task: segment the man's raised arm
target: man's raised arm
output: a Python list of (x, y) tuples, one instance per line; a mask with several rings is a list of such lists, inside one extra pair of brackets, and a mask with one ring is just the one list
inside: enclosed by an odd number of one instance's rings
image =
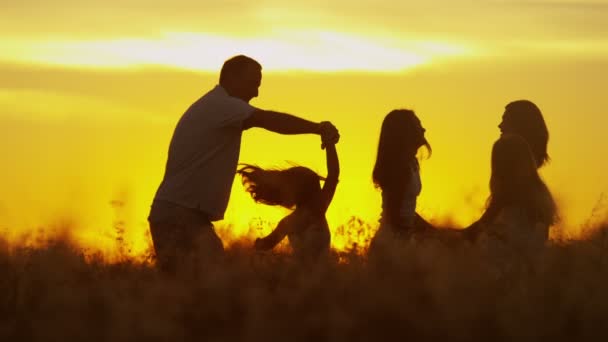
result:
[(290, 114), (265, 110), (255, 110), (243, 123), (243, 130), (248, 129), (253, 127), (257, 127), (281, 134), (319, 134), (322, 138), (323, 144), (336, 143), (339, 139), (339, 135), (338, 131), (331, 123), (327, 122), (315, 123)]

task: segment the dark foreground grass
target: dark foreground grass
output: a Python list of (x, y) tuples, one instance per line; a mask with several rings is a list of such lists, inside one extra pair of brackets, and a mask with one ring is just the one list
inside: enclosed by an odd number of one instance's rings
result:
[(434, 238), (404, 246), (393, 252), (391, 262), (380, 266), (369, 263), (364, 256), (354, 253), (337, 255), (332, 261), (314, 266), (297, 264), (285, 254), (257, 254), (237, 244), (228, 250), (224, 261), (211, 265), (201, 265), (172, 277), (163, 276), (149, 265), (128, 261), (108, 265), (95, 256), (87, 256), (64, 240), (51, 241), (43, 248), (19, 250), (0, 243), (0, 341), (227, 341), (302, 341), (439, 340), (551, 341), (608, 340), (608, 250), (606, 234), (608, 226), (604, 226), (582, 240), (553, 243), (533, 268), (518, 268), (507, 274), (500, 274), (483, 260), (475, 248), (464, 242), (447, 242)]

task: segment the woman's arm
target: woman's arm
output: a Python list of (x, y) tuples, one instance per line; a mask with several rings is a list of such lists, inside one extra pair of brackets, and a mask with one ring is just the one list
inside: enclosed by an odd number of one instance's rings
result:
[(331, 202), (335, 193), (337, 186), (340, 170), (339, 165), (339, 161), (337, 153), (335, 144), (330, 144), (326, 146), (326, 158), (327, 168), (328, 174), (323, 187), (322, 192), (322, 205), (321, 209), (323, 213), (325, 213)]

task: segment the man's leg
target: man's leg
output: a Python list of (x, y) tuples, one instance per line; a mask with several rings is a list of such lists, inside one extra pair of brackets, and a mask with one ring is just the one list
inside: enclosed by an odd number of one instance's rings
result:
[(189, 231), (189, 241), (190, 245), (188, 250), (189, 256), (188, 255), (189, 262), (193, 263), (196, 268), (211, 263), (218, 262), (224, 254), (224, 250), (222, 241), (216, 233), (211, 222), (199, 223), (192, 225)]
[(194, 210), (163, 202), (154, 202), (151, 214), (149, 218), (151, 234), (155, 249), (158, 267), (163, 271), (174, 274), (179, 268), (195, 268), (205, 263), (217, 261), (224, 251), (222, 242), (215, 232), (212, 224), (203, 214)]
[(150, 230), (154, 248), (155, 250), (157, 267), (165, 273), (175, 274), (177, 263), (177, 241), (176, 237), (180, 233), (176, 231), (179, 227), (177, 225), (173, 225), (167, 222), (150, 222)]
[(192, 249), (193, 244), (190, 233), (192, 220), (189, 211), (182, 207), (168, 202), (160, 201), (155, 201), (152, 206), (149, 218), (151, 236), (155, 250), (157, 267), (163, 272), (171, 274), (175, 274), (180, 266), (183, 262), (183, 255)]

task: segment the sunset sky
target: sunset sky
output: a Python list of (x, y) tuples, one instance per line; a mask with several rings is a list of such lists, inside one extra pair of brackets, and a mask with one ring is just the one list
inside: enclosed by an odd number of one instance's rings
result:
[[(479, 216), (488, 193), (490, 153), (506, 103), (527, 98), (540, 106), (550, 131), (549, 153), (553, 161), (540, 171), (559, 203), (563, 228), (575, 234), (592, 215), (593, 208), (608, 196), (607, 82), (608, 78), (608, 0), (531, 0), (319, 1), (258, 1), (58, 0), (54, 1), (4, 0), (0, 14), (0, 151), (3, 161), (0, 171), (0, 231), (16, 240), (32, 232), (59, 233), (66, 229), (85, 246), (112, 251), (116, 221), (124, 221), (127, 238), (136, 254), (145, 248), (148, 208), (162, 176), (171, 132), (180, 116), (189, 105), (216, 84), (223, 60), (241, 52), (257, 59), (265, 70), (259, 97), (251, 102), (257, 107), (288, 112), (314, 121), (331, 120), (343, 135), (338, 147), (342, 168), (338, 190), (327, 217), (334, 228), (356, 215), (374, 226), (380, 212), (380, 194), (372, 187), (371, 174), (382, 117), (394, 108), (412, 108), (418, 113), (434, 151), (432, 157), (421, 162), (422, 191), (417, 208), (423, 216), (437, 220), (453, 219), (455, 226), (465, 226)], [(282, 136), (255, 129), (244, 133), (241, 161), (265, 166), (306, 165), (325, 175), (325, 160), (317, 136)], [(286, 211), (254, 204), (237, 179), (224, 224), (233, 224), (232, 232), (238, 237), (260, 222), (276, 223)]]

